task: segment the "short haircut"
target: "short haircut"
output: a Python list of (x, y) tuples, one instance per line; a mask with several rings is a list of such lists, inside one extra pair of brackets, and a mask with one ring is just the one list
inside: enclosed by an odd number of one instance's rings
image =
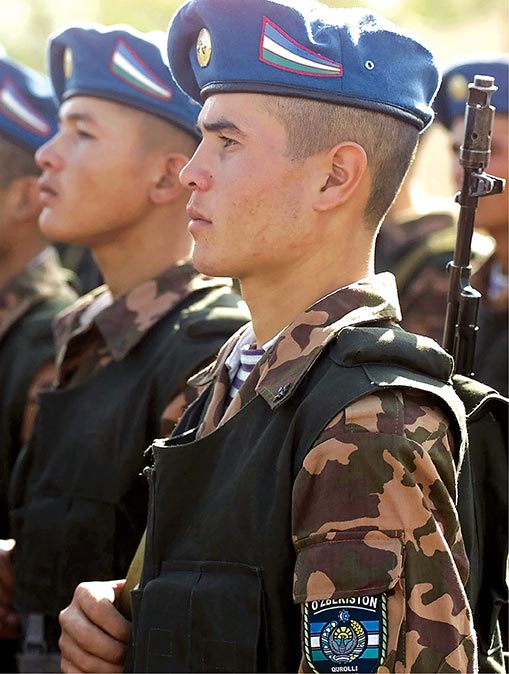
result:
[(418, 130), (412, 125), (384, 113), (309, 99), (264, 95), (267, 102), (267, 110), (283, 123), (288, 135), (288, 155), (293, 159), (302, 160), (317, 153), (331, 148), (338, 143), (347, 141), (354, 142), (363, 147), (366, 153), (372, 178), (372, 187), (364, 215), (368, 225), (376, 229), (396, 197), (402, 182), (415, 155), (418, 141)]
[(173, 124), (167, 120), (147, 112), (132, 109), (143, 121), (143, 142), (147, 150), (160, 149), (166, 152), (180, 153), (191, 157), (194, 153), (199, 143), (199, 139), (195, 136), (186, 130)]
[(22, 177), (31, 176), (39, 176), (41, 172), (35, 161), (33, 153), (9, 141), (0, 136), (0, 188), (6, 187), (13, 181)]

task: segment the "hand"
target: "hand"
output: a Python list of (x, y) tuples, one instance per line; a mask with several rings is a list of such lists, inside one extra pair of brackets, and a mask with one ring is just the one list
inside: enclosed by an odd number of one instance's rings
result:
[(15, 542), (12, 538), (7, 540), (0, 540), (0, 640), (10, 640), (14, 639), (18, 636), (19, 628), (19, 622), (16, 614), (12, 607), (12, 601), (15, 581), (14, 568), (12, 562), (12, 551), (15, 546)]
[(113, 581), (81, 583), (76, 589), (71, 604), (61, 612), (59, 617), (62, 633), (59, 643), (62, 656), (61, 667), (63, 673), (80, 672), (97, 673), (122, 672), (128, 644), (130, 639), (131, 625), (117, 610), (114, 605), (125, 583), (125, 579)]

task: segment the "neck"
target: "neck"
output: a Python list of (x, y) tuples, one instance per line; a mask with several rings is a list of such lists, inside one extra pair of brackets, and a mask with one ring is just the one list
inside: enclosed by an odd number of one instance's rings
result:
[(4, 287), (10, 280), (22, 272), (29, 263), (47, 246), (48, 243), (38, 238), (33, 240), (23, 240), (22, 245), (21, 242), (15, 245), (7, 251), (0, 251), (0, 288)]
[(414, 194), (412, 190), (411, 184), (407, 177), (402, 186), (398, 194), (387, 215), (388, 220), (398, 219), (399, 214), (415, 209), (415, 201)]
[(166, 212), (128, 229), (112, 239), (89, 247), (114, 298), (121, 296), (140, 284), (154, 278), (179, 261), (191, 257), (192, 241), (187, 231), (187, 215), (181, 212)]
[(323, 252), (314, 259), (310, 257), (304, 264), (284, 273), (266, 274), (261, 277), (240, 279), (242, 295), (248, 306), (251, 314), (257, 345), (261, 346), (271, 339), (314, 303), (331, 292), (361, 279), (373, 273), (373, 265), (372, 258), (357, 261), (338, 254), (335, 260), (329, 259), (332, 255)]

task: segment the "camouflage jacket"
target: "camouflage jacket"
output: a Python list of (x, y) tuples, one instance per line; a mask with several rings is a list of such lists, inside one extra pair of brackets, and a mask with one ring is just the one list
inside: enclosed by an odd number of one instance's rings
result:
[[(112, 361), (122, 361), (160, 319), (192, 293), (203, 288), (212, 288), (217, 285), (217, 280), (200, 275), (189, 263), (181, 263), (171, 267), (154, 279), (144, 282), (113, 302), (106, 285), (101, 286), (82, 297), (66, 311), (61, 314), (55, 324), (55, 335), (57, 347), (57, 371), (56, 388), (65, 389), (72, 388), (87, 380)], [(187, 387), (174, 400), (170, 401), (161, 418), (161, 435), (167, 435), (188, 404), (196, 396), (193, 387)]]
[(18, 275), (9, 281), (7, 285), (0, 289), (0, 344), (10, 329), (28, 313), (32, 308), (53, 297), (63, 295), (70, 301), (77, 297), (68, 284), (69, 277), (60, 265), (58, 256), (53, 248), (47, 248), (30, 264)]
[[(473, 672), (476, 666), (476, 650), (472, 619), (464, 588), (469, 569), (456, 511), (456, 453), (449, 419), (429, 394), (398, 387), (366, 396), (336, 414), (313, 443), (295, 480), (292, 493), (292, 535), (295, 551), (294, 601), (302, 605), (302, 671), (340, 671), (319, 652), (320, 670), (310, 653), (323, 650), (320, 640), (309, 631), (321, 621), (314, 614), (343, 595), (345, 587), (356, 588), (349, 600), (355, 605), (366, 588), (374, 559), (372, 548), (394, 553), (390, 532), (400, 531), (405, 552), (387, 571), (396, 584), (386, 594), (388, 632), (385, 657), (377, 671), (430, 672), (436, 665), (437, 652), (443, 658), (440, 671)], [(225, 363), (240, 335), (232, 337), (222, 350), (215, 365), (193, 379), (196, 384), (214, 383), (197, 437), (203, 438), (230, 419), (259, 395), (270, 405), (290, 394), (311, 371), (321, 354), (342, 327), (396, 321), (400, 318), (394, 278), (389, 274), (382, 274), (341, 289), (319, 301), (292, 322), (256, 366), (224, 414), (224, 402), (231, 384)], [(334, 542), (358, 541), (360, 534), (365, 546), (358, 547), (358, 565), (344, 564), (341, 546), (327, 545)], [(372, 644), (382, 637), (374, 635)], [(305, 419), (298, 422), (306, 428)]]

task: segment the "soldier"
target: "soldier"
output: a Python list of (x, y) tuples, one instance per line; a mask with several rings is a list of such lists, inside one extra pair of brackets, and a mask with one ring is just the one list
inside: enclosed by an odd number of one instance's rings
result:
[(39, 221), (42, 232), (56, 241), (88, 246), (97, 261), (107, 284), (81, 298), (59, 317), (56, 327), (58, 373), (53, 389), (41, 396), (33, 437), (16, 464), (11, 491), (16, 574), (15, 605), (23, 619), (25, 655), (19, 657), (23, 671), (58, 671), (58, 613), (69, 601), (79, 580), (124, 575), (145, 526), (147, 503), (146, 480), (141, 476), (143, 453), (152, 438), (168, 433), (194, 394), (185, 381), (213, 358), (227, 337), (249, 319), (243, 301), (231, 292), (231, 280), (210, 278), (196, 272), (189, 262), (192, 240), (187, 229), (186, 203), (189, 196), (177, 177), (196, 147), (198, 106), (176, 87), (163, 60), (164, 33), (143, 34), (127, 26), (107, 27), (87, 24), (68, 26), (49, 38), (49, 71), (60, 105), (60, 129), (54, 138), (38, 150), (36, 158), (43, 171), (39, 186), (44, 207)]
[[(48, 78), (33, 70), (15, 62), (2, 53), (0, 57), (0, 537), (6, 539), (9, 535), (7, 516), (7, 491), (12, 467), (19, 450), (30, 435), (33, 417), (33, 400), (29, 392), (35, 378), (41, 385), (45, 378), (50, 382), (53, 374), (54, 344), (51, 326), (54, 315), (77, 298), (69, 283), (69, 276), (60, 265), (56, 251), (51, 247), (38, 230), (37, 221), (41, 209), (37, 181), (40, 171), (34, 160), (34, 153), (57, 129), (57, 112)], [(14, 636), (17, 622), (13, 615), (0, 609), (0, 634), (4, 639)], [(5, 643), (0, 649), (0, 671), (12, 671), (12, 665), (8, 663)], [(9, 605), (9, 591), (0, 583), (1, 605)], [(12, 545), (4, 544), (6, 556)]]
[[(476, 346), (475, 371), (477, 378), (498, 390), (505, 396), (509, 395), (508, 343), (509, 259), (508, 239), (509, 223), (509, 191), (507, 187), (502, 193), (479, 200), (476, 218), (476, 227), (488, 233), (496, 243), (494, 253), (473, 278), (472, 285), (482, 293), (479, 320), (479, 334)], [(493, 76), (498, 89), (492, 97), (492, 103), (496, 108), (491, 147), (491, 154), (488, 171), (499, 177), (509, 180), (509, 54), (501, 54), (496, 58), (471, 58), (461, 61), (447, 70), (435, 103), (438, 119), (450, 132), (453, 165), (458, 187), (461, 183), (462, 171), (458, 159), (463, 136), (463, 118), (469, 83), (478, 74)]]
[[(509, 393), (508, 340), (509, 266), (508, 234), (509, 220), (508, 186), (501, 194), (480, 199), (476, 215), (476, 226), (487, 232), (494, 240), (496, 245), (492, 255), (473, 277), (471, 284), (482, 293), (479, 314), (479, 330), (476, 341), (476, 351), (474, 367), (477, 378), (497, 389), (507, 397)], [(470, 57), (457, 62), (445, 72), (443, 82), (435, 101), (436, 117), (450, 133), (453, 169), (458, 186), (461, 186), (462, 170), (458, 160), (460, 147), (463, 141), (463, 118), (469, 83), (478, 74), (493, 76), (498, 90), (492, 95), (492, 102), (496, 109), (492, 137), (490, 162), (487, 168), (488, 172), (509, 181), (509, 54), (486, 57)], [(486, 568), (485, 574), (498, 587), (503, 586), (505, 590), (500, 596), (502, 604), (499, 617), (506, 667), (509, 662), (509, 624), (507, 600), (507, 585), (492, 566), (492, 562), (501, 556), (497, 547), (498, 539), (503, 550), (504, 534), (507, 542), (507, 505), (497, 508), (493, 495), (498, 490), (507, 496), (507, 486), (503, 481), (508, 474), (499, 458), (494, 471), (493, 457), (486, 448), (487, 465), (483, 483), (484, 489), (490, 490), (490, 511), (487, 520), (493, 519), (504, 524), (498, 538), (492, 536), (489, 553), (485, 562)], [(500, 606), (487, 607), (485, 599), (483, 610), (484, 623), (493, 623)], [(486, 650), (494, 650), (491, 643), (482, 644), (482, 637), (480, 646), (485, 646)]]
[[(398, 330), (399, 307), (392, 275), (373, 276), (373, 248), (378, 225), (392, 202), (413, 155), (418, 135), (432, 120), (431, 102), (440, 78), (430, 51), (382, 17), (359, 10), (330, 9), (315, 1), (292, 3), (263, 0), (192, 0), (181, 7), (170, 24), (168, 50), (171, 70), (184, 91), (205, 102), (198, 122), (204, 138), (180, 179), (193, 193), (188, 206), (196, 267), (207, 273), (227, 273), (239, 279), (253, 321), (224, 345), (215, 364), (193, 380), (207, 389), (186, 412), (169, 440), (154, 442), (148, 476), (152, 492), (141, 586), (132, 593), (132, 647), (126, 672), (241, 671), (473, 672), (476, 667), (475, 637), (464, 585), (469, 570), (455, 508), (455, 465), (461, 454), (464, 413), (448, 383), (452, 361), (433, 341)], [(69, 608), (61, 614), (63, 671), (122, 671), (130, 625), (114, 606), (120, 582), (80, 585)]]
[[(378, 268), (392, 270), (398, 279), (405, 328), (441, 340), (445, 320), (446, 300), (449, 281), (446, 266), (453, 256), (455, 237), (455, 218), (444, 213), (431, 213), (421, 218), (408, 220), (382, 232), (377, 245), (379, 249)], [(472, 250), (473, 286), (482, 293), (475, 363), (476, 378), (500, 391), (504, 395), (508, 396), (508, 238), (508, 190), (500, 194), (479, 200)], [(499, 177), (508, 178), (509, 148), (508, 113), (509, 109), (509, 57), (501, 54), (497, 59), (481, 58), (464, 60), (448, 69), (434, 103), (438, 121), (450, 132), (453, 170), (459, 190), (461, 184), (462, 172), (459, 162), (459, 148), (462, 143), (465, 105), (469, 84), (477, 73), (494, 76), (499, 90), (492, 96), (492, 103), (496, 107), (491, 156), (488, 170)], [(391, 259), (383, 253), (390, 249)], [(425, 221), (432, 226), (424, 228)]]
[[(402, 318), (401, 325), (407, 330), (432, 337), (438, 342), (442, 341), (445, 319), (446, 302), (449, 280), (446, 270), (448, 262), (452, 259), (456, 240), (456, 223), (458, 215), (452, 197), (448, 200), (432, 200), (419, 194), (414, 162), (377, 238), (375, 252), (375, 267), (377, 271), (391, 271), (397, 280)], [(495, 240), (485, 232), (475, 231), (472, 239), (471, 262), (474, 273), (491, 257), (495, 247)], [(428, 130), (420, 141), (417, 157), (422, 152), (429, 134)]]

